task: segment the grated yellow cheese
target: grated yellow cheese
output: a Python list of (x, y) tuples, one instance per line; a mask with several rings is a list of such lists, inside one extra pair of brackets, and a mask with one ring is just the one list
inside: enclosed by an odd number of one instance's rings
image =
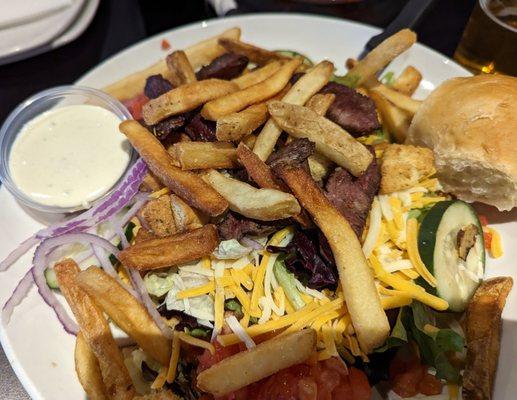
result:
[(170, 360), (167, 374), (166, 375), (166, 380), (169, 384), (173, 382), (176, 376), (177, 369), (179, 358), (180, 352), (180, 348), (179, 337), (178, 332), (174, 332), (172, 343), (172, 347)]
[(215, 353), (215, 348), (213, 344), (204, 340), (199, 339), (187, 334), (188, 333), (182, 332), (177, 332), (176, 334), (179, 339), (179, 340), (192, 346), (199, 347), (208, 350), (213, 356)]
[(456, 384), (448, 383), (450, 384), (447, 384), (449, 395), (449, 400), (458, 400), (459, 396), (459, 386)]
[(381, 303), (384, 310), (392, 309), (401, 307), (406, 306), (412, 303), (412, 298), (406, 295), (394, 295), (396, 296), (382, 297), (381, 299)]
[(253, 281), (252, 281), (247, 273), (244, 269), (231, 269), (230, 272), (231, 275), (236, 284), (244, 286), (247, 290), (252, 290), (253, 286)]
[(494, 229), (492, 228), (488, 228), (488, 229), (492, 236), (490, 248), (490, 252), (492, 257), (495, 258), (499, 258), (503, 256), (503, 253), (501, 237), (499, 233)]
[(400, 273), (409, 279), (413, 280), (418, 278), (420, 275), (412, 268), (410, 269), (403, 269), (399, 271)]
[(281, 335), (298, 331), (302, 329), (311, 324), (313, 320), (317, 318), (320, 315), (327, 312), (332, 311), (337, 309), (344, 304), (344, 299), (337, 298), (321, 306), (301, 317), (287, 329)]
[(263, 284), (267, 265), (270, 255), (266, 252), (263, 256), (260, 265), (257, 270), (256, 275), (254, 278), (254, 285), (251, 298), (250, 311), (250, 315), (257, 318), (260, 318), (262, 314), (261, 310), (259, 308), (259, 300), (264, 294)]
[[(317, 302), (314, 302), (307, 305), (301, 309), (291, 314), (285, 315), (274, 321), (271, 320), (261, 325), (253, 325), (246, 330), (249, 336), (253, 337), (276, 330), (281, 329), (293, 324), (305, 315), (309, 314), (318, 308)], [(233, 334), (229, 334), (227, 335), (221, 335), (216, 338), (223, 346), (225, 346), (241, 342), (237, 335)]]
[(224, 321), (224, 289), (221, 285), (217, 284), (215, 288), (214, 315), (215, 320), (214, 321), (214, 328), (217, 333), (221, 331)]
[(240, 322), (241, 326), (245, 329), (249, 326), (250, 316), (250, 315), (248, 312), (244, 311), (243, 316), (239, 322)]
[(167, 378), (168, 368), (167, 366), (162, 366), (157, 376), (151, 385), (151, 389), (156, 390), (161, 389), (165, 384)]
[(230, 288), (233, 292), (241, 304), (243, 308), (244, 312), (249, 313), (250, 311), (250, 300), (248, 296), (241, 287), (234, 284), (230, 286)]
[(202, 266), (207, 269), (211, 269), (211, 267), (212, 267), (210, 258), (207, 256), (202, 258)]

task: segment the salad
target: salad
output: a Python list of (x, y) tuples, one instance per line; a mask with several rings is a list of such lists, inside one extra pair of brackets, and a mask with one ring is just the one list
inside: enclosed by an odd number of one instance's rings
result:
[[(33, 264), (2, 309), (4, 325), (33, 284), (69, 334), (76, 335), (75, 362), (79, 380), (91, 399), (370, 399), (375, 391), (389, 398), (440, 395), (453, 399), (490, 393), (493, 384), (479, 379), (486, 371), (477, 354), (492, 361), (489, 374), (494, 374), (498, 351), (498, 321), (512, 283), (509, 277), (483, 281), (486, 256), (502, 256), (500, 235), (468, 204), (445, 192), (438, 179), (431, 149), (401, 144), (420, 102), (411, 97), (422, 77), (415, 68), (407, 68), (397, 79), (390, 71), (379, 81), (375, 75), (416, 41), (414, 33), (406, 29), (387, 39), (361, 61), (348, 60), (349, 73), (337, 77), (330, 61), (315, 63), (295, 51), (270, 51), (240, 41), (240, 29), (235, 28), (181, 51), (172, 52), (165, 60), (104, 89), (124, 102), (134, 117), (119, 126), (140, 157), (111, 194), (84, 213), (35, 233), (0, 263), (2, 271), (36, 245)], [(491, 321), (487, 319), (482, 305), (492, 305)], [(68, 314), (60, 299), (64, 297), (74, 316)], [(114, 339), (120, 336), (126, 339), (123, 347)]]

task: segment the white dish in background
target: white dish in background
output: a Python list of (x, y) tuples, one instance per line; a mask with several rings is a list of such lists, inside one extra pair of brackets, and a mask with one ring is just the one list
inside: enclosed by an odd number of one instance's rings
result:
[(100, 0), (74, 0), (72, 6), (55, 14), (34, 22), (26, 24), (13, 28), (8, 28), (0, 31), (0, 65), (7, 64), (37, 55), (54, 49), (62, 46), (74, 40), (84, 32), (91, 22), (96, 12)]
[[(342, 20), (289, 14), (262, 14), (226, 18), (197, 23), (161, 34), (133, 46), (106, 61), (84, 76), (78, 83), (100, 88), (135, 71), (145, 68), (167, 55), (160, 47), (161, 39), (168, 39), (173, 49), (180, 49), (234, 26), (241, 26), (243, 39), (270, 49), (292, 49), (306, 54), (316, 61), (325, 58), (334, 61), (340, 72), (344, 72), (345, 59), (359, 54), (370, 37), (378, 33), (378, 29)], [(73, 359), (74, 337), (65, 333), (51, 309), (43, 301), (33, 288), (28, 296), (15, 311), (8, 327), (0, 327), (0, 338), (8, 358), (21, 381), (33, 399), (81, 399), (85, 396), (75, 374)], [(400, 72), (405, 65), (414, 65), (423, 73), (424, 80), (417, 94), (417, 98), (423, 98), (437, 85), (445, 79), (456, 76), (465, 76), (469, 73), (449, 59), (421, 45), (417, 44), (387, 69)], [(517, 289), (513, 289), (503, 315), (504, 319), (502, 348), (496, 386), (495, 400), (513, 400), (517, 391), (517, 374), (512, 367), (517, 355), (517, 342), (512, 338), (517, 337)], [(23, 240), (42, 226), (23, 209), (2, 186), (0, 190), (0, 260)], [(517, 280), (517, 266), (514, 262), (517, 257), (517, 227), (516, 220), (517, 212), (502, 214), (488, 214), (489, 220), (502, 235), (505, 254), (500, 260), (488, 259), (487, 276), (508, 275)], [(31, 261), (31, 254), (26, 254), (7, 272), (1, 273), (0, 304), (4, 303), (28, 268)]]

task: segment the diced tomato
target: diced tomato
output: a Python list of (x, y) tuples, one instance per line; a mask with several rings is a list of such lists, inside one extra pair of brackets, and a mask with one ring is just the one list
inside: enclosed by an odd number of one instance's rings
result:
[(493, 236), (491, 232), (483, 231), (484, 244), (486, 249), (488, 250), (491, 249), (491, 245)]
[(241, 350), (238, 345), (234, 345), (225, 347), (221, 345), (218, 341), (214, 341), (215, 353), (213, 355), (206, 349), (199, 358), (198, 373), (208, 368), (222, 360), (233, 355), (237, 353)]
[(426, 372), (423, 378), (418, 385), (418, 391), (423, 394), (427, 396), (436, 395), (440, 394), (442, 391), (442, 385), (441, 381), (434, 376)]
[(142, 109), (143, 105), (147, 103), (150, 100), (143, 94), (141, 94), (131, 99), (127, 100), (126, 99), (123, 103), (128, 109), (135, 120), (140, 120), (142, 117)]
[(419, 383), (422, 379), (426, 371), (423, 366), (418, 366), (414, 368), (398, 374), (395, 376), (392, 382), (392, 389), (395, 393), (404, 398), (407, 397), (411, 397), (416, 395), (419, 393), (418, 386)]
[(164, 38), (161, 42), (161, 48), (162, 50), (166, 50), (170, 49), (171, 46), (169, 42), (165, 39)]
[(480, 222), (482, 226), (487, 226), (488, 224), (488, 220), (486, 216), (482, 214), (479, 214), (478, 217)]
[[(353, 400), (370, 400), (372, 396), (372, 390), (370, 386), (367, 378), (365, 374), (361, 371), (353, 367), (349, 368), (349, 379), (353, 394)], [(334, 395), (334, 399), (340, 399), (342, 398)]]

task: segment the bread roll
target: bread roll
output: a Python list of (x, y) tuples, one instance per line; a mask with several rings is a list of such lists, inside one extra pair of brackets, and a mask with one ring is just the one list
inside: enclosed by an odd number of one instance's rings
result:
[(501, 210), (509, 210), (517, 205), (517, 78), (500, 75), (481, 75), (473, 77), (450, 79), (438, 87), (424, 102), (416, 114), (409, 129), (406, 143), (429, 147), (434, 151), (438, 176), (445, 190), (466, 201), (477, 201), (492, 205)]

